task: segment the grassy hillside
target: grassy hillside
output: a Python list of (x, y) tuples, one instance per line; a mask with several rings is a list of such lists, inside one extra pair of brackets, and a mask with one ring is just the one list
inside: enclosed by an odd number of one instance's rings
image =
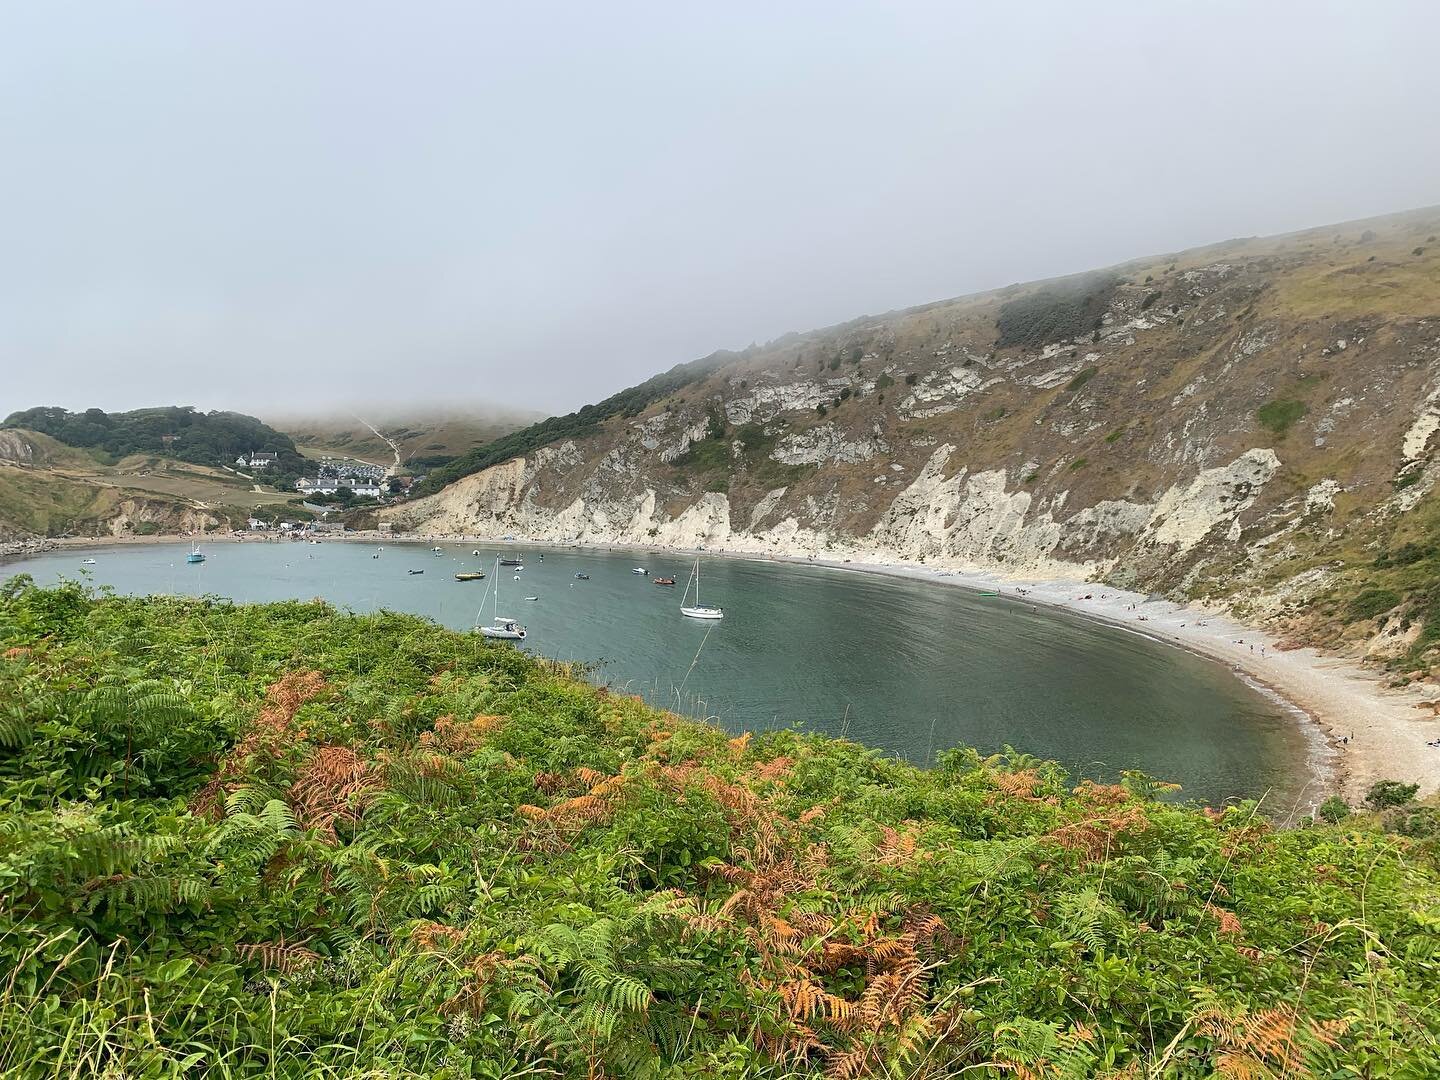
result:
[(0, 540), (37, 536), (54, 536), (69, 532), (90, 535), (104, 531), (101, 523), (113, 516), (117, 504), (116, 491), (61, 476), (52, 472), (0, 465)]
[(198, 465), (218, 468), (231, 465), (239, 455), (256, 451), (277, 453), (278, 461), (269, 469), (278, 478), (294, 478), (304, 465), (291, 439), (255, 418), (234, 412), (202, 412), (190, 407), (172, 406), (111, 413), (96, 408), (77, 413), (54, 407), (38, 407), (11, 414), (0, 427), (38, 431), (66, 445), (96, 451), (113, 462), (133, 454), (155, 454)]
[(1440, 964), (1440, 887), (1433, 811), (1415, 807), (1277, 833), (1251, 803), (1210, 811), (1155, 801), (1154, 782), (1072, 787), (1057, 766), (1014, 753), (986, 760), (957, 749), (927, 772), (840, 741), (783, 732), (740, 739), (574, 681), (564, 669), (406, 615), (343, 616), (317, 602), (248, 607), (180, 598), (97, 599), (74, 587), (44, 591), (17, 580), (0, 592), (0, 1073), (12, 1076), (762, 1077), (1431, 1076), (1440, 1071), (1436, 987)]
[(275, 418), (274, 425), (291, 436), (301, 449), (312, 456), (340, 455), (387, 466), (393, 465), (397, 447), (404, 466), (424, 468), (465, 455), (473, 449), (503, 437), (536, 419), (534, 414), (478, 406), (471, 410), (417, 410), (395, 415), (381, 411), (365, 417), (379, 429), (380, 435), (352, 415), (332, 415)]
[(286, 479), (281, 472), (263, 474), (267, 483), (258, 483), (258, 476), (242, 476), (234, 468), (193, 463), (162, 452), (137, 451), (118, 456), (99, 445), (83, 448), (69, 445), (51, 436), (19, 427), (0, 428), (0, 540), (69, 535), (96, 536), (186, 532), (243, 525), (250, 513), (263, 508), (267, 517), (298, 514), (298, 498), (290, 491), (275, 488)]

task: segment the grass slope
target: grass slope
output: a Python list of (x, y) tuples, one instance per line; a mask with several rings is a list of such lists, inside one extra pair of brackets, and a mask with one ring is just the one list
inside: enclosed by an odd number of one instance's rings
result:
[(958, 749), (926, 772), (842, 741), (785, 732), (740, 739), (582, 684), (565, 669), (407, 615), (343, 615), (317, 602), (247, 607), (189, 598), (95, 598), (77, 586), (43, 591), (18, 578), (0, 591), (0, 1068), (5, 1075), (567, 1077), (1436, 1076), (1437, 989), (1440, 974), (1440, 880), (1433, 841), (1387, 834), (1366, 821), (1274, 832), (1250, 803), (1213, 811), (1156, 802), (1151, 781), (1072, 788), (1057, 766), (1015, 753), (989, 759)]
[[(424, 465), (438, 460), (458, 457), (481, 445), (500, 438), (537, 419), (536, 413), (504, 412), (478, 405), (474, 410), (462, 412), (416, 410), (409, 414), (367, 416), (386, 437), (398, 444), (403, 463)], [(388, 466), (394, 463), (394, 448), (366, 425), (350, 416), (289, 417), (275, 420), (275, 426), (292, 436), (303, 452), (312, 457), (343, 456)]]

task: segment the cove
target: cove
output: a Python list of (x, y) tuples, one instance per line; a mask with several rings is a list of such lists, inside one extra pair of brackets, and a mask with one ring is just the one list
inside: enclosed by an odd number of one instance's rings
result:
[[(847, 737), (922, 764), (960, 743), (987, 753), (1009, 746), (1065, 764), (1074, 779), (1112, 780), (1128, 768), (1183, 785), (1183, 796), (1207, 801), (1264, 796), (1268, 813), (1286, 815), (1312, 780), (1309, 737), (1292, 711), (1242, 682), (1220, 664), (1112, 626), (1054, 610), (923, 581), (792, 564), (713, 558), (703, 564), (705, 601), (726, 608), (722, 623), (693, 622), (677, 611), (690, 567), (686, 556), (641, 552), (519, 548), (527, 557), (523, 573), (501, 572), (500, 614), (515, 616), (529, 627), (528, 652), (593, 665), (593, 679), (683, 713), (710, 718), (733, 731), (793, 727)], [(78, 576), (126, 594), (216, 595), (242, 602), (319, 598), (358, 612), (389, 609), (422, 614), (454, 629), (473, 627), (499, 551), (494, 545), (446, 544), (438, 557), (424, 544), (387, 543), (382, 551), (363, 543), (234, 542), (206, 541), (204, 564), (187, 565), (185, 544), (149, 544), (62, 550), (0, 564), (0, 579), (28, 573), (43, 585)], [(680, 584), (661, 588), (630, 569), (639, 564)], [(455, 572), (485, 570), (484, 581), (456, 582)]]

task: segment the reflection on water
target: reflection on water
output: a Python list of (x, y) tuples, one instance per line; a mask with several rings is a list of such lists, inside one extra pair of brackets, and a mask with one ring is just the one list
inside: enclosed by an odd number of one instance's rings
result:
[[(793, 726), (839, 734), (920, 762), (961, 742), (989, 753), (1007, 744), (1064, 763), (1076, 776), (1109, 777), (1132, 767), (1182, 784), (1187, 795), (1210, 800), (1270, 793), (1277, 806), (1288, 807), (1305, 780), (1306, 741), (1293, 716), (1213, 663), (1116, 628), (932, 583), (795, 565), (712, 559), (705, 562), (705, 600), (727, 609), (723, 623), (694, 622), (677, 613), (690, 565), (681, 556), (549, 549), (531, 552), (523, 573), (501, 570), (501, 613), (519, 617), (531, 630), (526, 649), (550, 657), (595, 663), (597, 678), (679, 711), (711, 717), (733, 730)], [(207, 562), (187, 566), (185, 545), (138, 546), (53, 553), (0, 566), (0, 577), (26, 571), (44, 583), (83, 572), (122, 592), (214, 593), (244, 602), (319, 596), (359, 612), (386, 608), (420, 613), (456, 629), (474, 626), (482, 595), (493, 580), (494, 548), (447, 544), (438, 558), (425, 545), (386, 545), (379, 560), (365, 544), (237, 543), (206, 543)], [(630, 572), (638, 563), (680, 582), (672, 590)], [(486, 581), (458, 583), (454, 572), (486, 569)]]

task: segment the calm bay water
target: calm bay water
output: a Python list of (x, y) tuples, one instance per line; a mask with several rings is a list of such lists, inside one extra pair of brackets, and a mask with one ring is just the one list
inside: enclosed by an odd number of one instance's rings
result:
[[(1265, 805), (1283, 813), (1307, 781), (1307, 739), (1293, 715), (1210, 661), (1109, 626), (949, 586), (815, 567), (711, 558), (703, 564), (704, 602), (726, 607), (723, 623), (686, 620), (677, 611), (690, 566), (683, 558), (644, 553), (531, 549), (522, 575), (502, 570), (500, 611), (527, 624), (529, 652), (597, 664), (596, 679), (687, 714), (709, 716), (733, 730), (794, 726), (847, 736), (922, 763), (962, 742), (989, 753), (1007, 745), (1063, 762), (1075, 775), (1106, 779), (1130, 767), (1183, 784), (1185, 795), (1210, 801), (1271, 793)], [(246, 602), (319, 596), (358, 613), (384, 608), (422, 614), (453, 628), (471, 628), (494, 568), (494, 546), (445, 545), (439, 558), (423, 545), (387, 544), (377, 560), (370, 545), (211, 542), (203, 565), (186, 565), (186, 544), (72, 549), (0, 564), (0, 578), (27, 572), (44, 584), (87, 571), (94, 583), (125, 593), (215, 594)], [(680, 582), (671, 590), (630, 572), (636, 564)], [(485, 569), (486, 581), (458, 583), (455, 571)]]

